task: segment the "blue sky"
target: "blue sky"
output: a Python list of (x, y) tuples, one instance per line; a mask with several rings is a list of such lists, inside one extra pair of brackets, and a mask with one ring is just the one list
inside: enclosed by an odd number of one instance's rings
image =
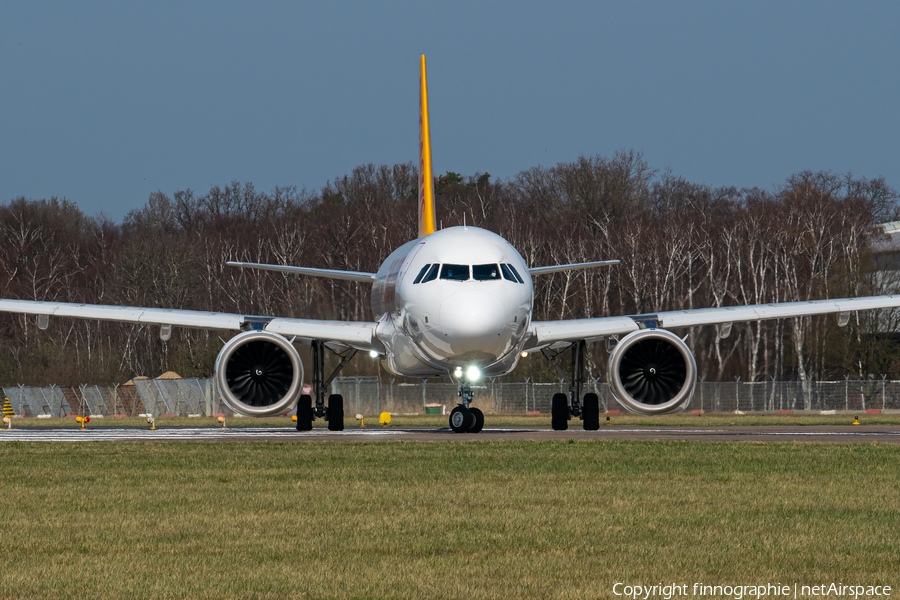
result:
[(530, 167), (574, 160), (579, 154), (611, 156), (618, 149), (640, 149), (650, 165), (705, 184), (771, 188), (799, 169), (851, 171), (858, 176), (883, 177), (900, 189), (900, 35), (900, 3), (774, 2), (455, 2), (432, 6), (424, 2), (96, 2), (9, 2), (0, 4), (0, 203), (16, 197), (67, 197), (91, 215), (101, 212), (116, 220), (145, 203), (151, 192), (191, 188), (199, 192), (240, 179), (266, 191), (282, 184), (315, 189), (361, 164), (415, 161), (417, 144), (418, 55), (427, 54), (435, 172), (488, 173), (502, 180)]

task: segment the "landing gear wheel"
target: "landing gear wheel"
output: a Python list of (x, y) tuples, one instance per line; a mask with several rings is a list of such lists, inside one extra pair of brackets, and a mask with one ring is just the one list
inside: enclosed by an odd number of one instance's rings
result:
[(328, 427), (329, 431), (343, 431), (344, 427), (344, 422), (343, 399), (342, 395), (334, 394), (329, 396), (327, 411)]
[(472, 407), (469, 409), (472, 415), (474, 423), (468, 432), (471, 433), (476, 433), (480, 432), (483, 428), (484, 424), (484, 416), (481, 410), (477, 408)]
[(553, 394), (551, 408), (551, 429), (560, 431), (567, 430), (569, 414), (568, 399), (566, 395), (561, 393)]
[(474, 418), (472, 412), (467, 408), (465, 406), (459, 405), (451, 411), (449, 420), (451, 429), (456, 433), (462, 433), (470, 431), (471, 428), (474, 423)]
[(587, 431), (598, 431), (600, 426), (599, 413), (599, 399), (597, 395), (593, 393), (589, 393), (584, 396), (582, 406), (583, 428)]
[(312, 399), (310, 395), (301, 395), (297, 405), (297, 416), (296, 427), (297, 431), (310, 431), (312, 428)]

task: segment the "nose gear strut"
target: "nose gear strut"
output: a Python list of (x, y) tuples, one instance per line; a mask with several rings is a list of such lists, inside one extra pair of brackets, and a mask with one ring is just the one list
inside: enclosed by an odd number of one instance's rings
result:
[(474, 395), (470, 383), (461, 379), (458, 383), (458, 396), (461, 400), (457, 407), (451, 411), (449, 420), (451, 429), (456, 433), (477, 433), (482, 430), (484, 423), (484, 416), (481, 410), (470, 405)]

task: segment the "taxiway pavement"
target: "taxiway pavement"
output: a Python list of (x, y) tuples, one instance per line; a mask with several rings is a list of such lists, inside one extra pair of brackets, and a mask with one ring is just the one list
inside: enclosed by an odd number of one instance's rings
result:
[(580, 427), (558, 432), (547, 428), (486, 428), (478, 434), (455, 434), (448, 428), (355, 427), (336, 432), (318, 428), (308, 432), (299, 432), (291, 427), (234, 427), (230, 428), (164, 427), (156, 429), (129, 427), (56, 428), (28, 427), (0, 430), (0, 441), (43, 442), (164, 442), (168, 441), (225, 442), (308, 442), (335, 441), (358, 442), (397, 441), (440, 442), (524, 440), (540, 441), (557, 440), (602, 440), (606, 439), (635, 440), (733, 442), (741, 441), (764, 442), (875, 443), (900, 443), (900, 425), (860, 426), (734, 426), (712, 427), (622, 427), (601, 425), (600, 431), (584, 431)]

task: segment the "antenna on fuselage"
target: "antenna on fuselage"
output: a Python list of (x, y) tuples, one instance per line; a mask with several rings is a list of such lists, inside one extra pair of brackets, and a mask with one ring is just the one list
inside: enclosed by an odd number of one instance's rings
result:
[(466, 226), (466, 215), (465, 211), (463, 215), (464, 219), (464, 229)]

